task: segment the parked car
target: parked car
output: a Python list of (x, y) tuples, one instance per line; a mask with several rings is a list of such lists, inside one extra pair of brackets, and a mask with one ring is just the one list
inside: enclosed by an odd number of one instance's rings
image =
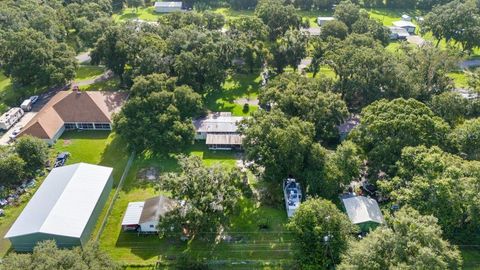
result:
[(2, 207), (7, 205), (8, 203), (9, 202), (5, 199), (0, 199), (0, 206), (2, 206)]
[(16, 129), (15, 129), (9, 137), (11, 140), (15, 140), (18, 135), (21, 131), (21, 130), (22, 129), (18, 128)]
[(55, 169), (57, 167), (63, 166), (66, 162), (67, 161), (69, 156), (70, 156), (70, 153), (66, 152), (61, 152), (63, 153), (58, 154), (56, 158), (54, 165)]
[(30, 99), (32, 104), (34, 104), (38, 101), (39, 97), (38, 95), (33, 95), (35, 96), (32, 96), (28, 99)]

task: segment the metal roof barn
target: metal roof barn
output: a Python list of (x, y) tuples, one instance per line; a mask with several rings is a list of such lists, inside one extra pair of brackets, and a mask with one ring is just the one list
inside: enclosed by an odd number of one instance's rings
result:
[(111, 190), (113, 182), (112, 168), (84, 163), (79, 163), (53, 169), (44, 181), (5, 236), (10, 240), (14, 249), (18, 251), (31, 251), (39, 241), (50, 240), (56, 240), (58, 247), (69, 247), (81, 245), (86, 243)]

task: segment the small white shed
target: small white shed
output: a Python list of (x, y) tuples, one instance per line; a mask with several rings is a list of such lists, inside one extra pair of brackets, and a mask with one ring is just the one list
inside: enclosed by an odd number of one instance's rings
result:
[(333, 17), (317, 17), (317, 24), (320, 26), (322, 26), (329, 21), (332, 21), (336, 19)]
[(155, 12), (160, 13), (170, 13), (172, 12), (181, 11), (182, 7), (182, 2), (178, 2), (171, 1), (167, 2), (155, 2), (154, 6), (155, 10)]

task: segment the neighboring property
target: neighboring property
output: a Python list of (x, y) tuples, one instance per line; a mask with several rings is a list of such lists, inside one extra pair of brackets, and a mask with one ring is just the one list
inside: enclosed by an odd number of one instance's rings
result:
[(193, 122), (196, 132), (195, 140), (205, 140), (208, 147), (213, 150), (228, 150), (241, 148), (242, 138), (238, 131), (238, 123), (243, 120), (243, 117), (233, 116), (228, 112), (219, 112), (208, 115), (207, 117), (195, 120)]
[(346, 119), (343, 123), (337, 126), (338, 132), (339, 130), (340, 140), (343, 141), (354, 128), (360, 124), (360, 117), (359, 119), (358, 115), (351, 115), (350, 117)]
[(83, 163), (79, 163), (53, 169), (33, 196), (5, 236), (9, 240), (16, 251), (32, 251), (37, 242), (54, 239), (59, 247), (70, 247), (84, 245), (88, 240), (112, 188), (113, 181), (112, 168)]
[(85, 130), (111, 130), (111, 126), (113, 113), (118, 112), (127, 98), (127, 94), (123, 92), (99, 92), (61, 91), (54, 96), (22, 130), (19, 136), (25, 135), (29, 135), (43, 139), (51, 146), (62, 134), (66, 130), (80, 129)]
[(391, 40), (406, 40), (410, 35), (405, 28), (398, 27), (392, 26), (394, 27), (389, 27), (390, 33), (389, 37), (390, 37)]
[(0, 129), (7, 130), (11, 127), (24, 115), (24, 111), (20, 108), (18, 107), (14, 107), (9, 110), (1, 116), (0, 117)]
[(420, 47), (428, 43), (421, 37), (417, 35), (409, 35), (411, 36), (407, 37), (407, 41), (408, 43), (416, 45)]
[(317, 17), (317, 24), (320, 26), (322, 26), (329, 21), (332, 21), (336, 19), (333, 17)]
[(159, 231), (157, 226), (161, 217), (165, 216), (165, 214), (174, 209), (177, 205), (177, 201), (164, 196), (158, 196), (146, 200), (145, 202), (131, 202), (129, 203), (124, 217), (122, 223), (122, 227), (123, 231), (136, 231), (142, 233), (156, 233)]
[(408, 14), (403, 14), (401, 17), (402, 20), (405, 21), (411, 21), (412, 20), (411, 16), (407, 15)]
[(352, 223), (359, 226), (362, 232), (367, 232), (371, 230), (384, 223), (384, 219), (380, 209), (377, 202), (373, 199), (362, 196), (356, 196), (351, 194), (347, 194), (341, 198), (344, 208), (348, 216)]
[(181, 11), (182, 9), (182, 2), (175, 2), (171, 1), (169, 2), (155, 2), (154, 6), (155, 12), (160, 13), (168, 13), (172, 12)]
[(406, 30), (409, 34), (414, 34), (416, 30), (416, 25), (409, 21), (400, 20), (402, 21), (397, 21), (393, 22), (393, 26), (396, 27), (402, 28)]
[(288, 178), (284, 180), (283, 187), (284, 196), (287, 214), (287, 217), (290, 218), (294, 215), (296, 211), (300, 206), (302, 198), (302, 193), (300, 185), (295, 179), (291, 178)]

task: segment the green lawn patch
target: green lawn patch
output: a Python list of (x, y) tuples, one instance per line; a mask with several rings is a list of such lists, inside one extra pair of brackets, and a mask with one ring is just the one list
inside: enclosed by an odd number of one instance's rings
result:
[(81, 65), (76, 69), (76, 74), (75, 81), (80, 81), (94, 79), (104, 73), (104, 68), (98, 66), (86, 65)]
[(460, 249), (464, 261), (463, 268), (465, 270), (480, 270), (480, 250), (477, 246), (477, 248), (473, 247), (464, 247)]
[[(120, 227), (128, 202), (139, 201), (158, 195), (161, 191), (156, 190), (156, 183), (141, 179), (139, 173), (143, 168), (156, 167), (161, 175), (170, 172), (177, 172), (179, 168), (175, 159), (171, 156), (166, 157), (156, 156), (146, 153), (137, 156), (110, 215), (105, 229), (100, 238), (100, 247), (112, 256), (114, 260), (126, 265), (150, 265), (159, 261), (165, 264), (169, 264), (182, 253), (188, 252), (194, 256), (199, 256), (210, 261), (221, 262), (220, 266), (215, 264), (214, 269), (236, 269), (227, 261), (254, 260), (261, 264), (275, 264), (288, 262), (292, 259), (291, 250), (292, 238), (284, 229), (287, 218), (282, 208), (277, 209), (260, 205), (252, 199), (242, 198), (238, 212), (232, 219), (227, 233), (239, 240), (231, 243), (223, 242), (216, 244), (197, 239), (187, 242), (182, 242), (178, 238), (160, 239), (156, 236), (140, 236), (131, 232), (123, 232)], [(197, 143), (185, 152), (189, 154), (200, 156), (207, 166), (219, 163), (228, 167), (235, 167), (237, 153), (228, 151), (211, 151), (202, 143)], [(265, 230), (260, 230), (258, 222), (267, 223), (270, 227)]]
[(120, 81), (118, 77), (114, 77), (107, 80), (93, 83), (94, 84), (80, 86), (79, 89), (83, 91), (118, 91), (120, 87)]
[(222, 86), (220, 90), (211, 92), (206, 95), (206, 105), (209, 110), (213, 111), (232, 112), (233, 115), (242, 116), (250, 115), (250, 114), (259, 108), (255, 105), (249, 105), (249, 111), (243, 111), (244, 104), (250, 100), (256, 100), (261, 82), (261, 76), (257, 73), (253, 74), (236, 74), (229, 76)]
[(156, 13), (153, 6), (149, 7), (139, 8), (138, 9), (132, 8), (125, 8), (120, 12), (122, 13), (114, 14), (112, 18), (116, 21), (124, 21), (138, 19), (146, 21), (157, 21), (160, 16), (164, 15), (160, 13)]
[(468, 81), (469, 79), (467, 74), (463, 71), (455, 71), (448, 73), (448, 77), (449, 77), (453, 80), (455, 87), (464, 88), (468, 87)]

